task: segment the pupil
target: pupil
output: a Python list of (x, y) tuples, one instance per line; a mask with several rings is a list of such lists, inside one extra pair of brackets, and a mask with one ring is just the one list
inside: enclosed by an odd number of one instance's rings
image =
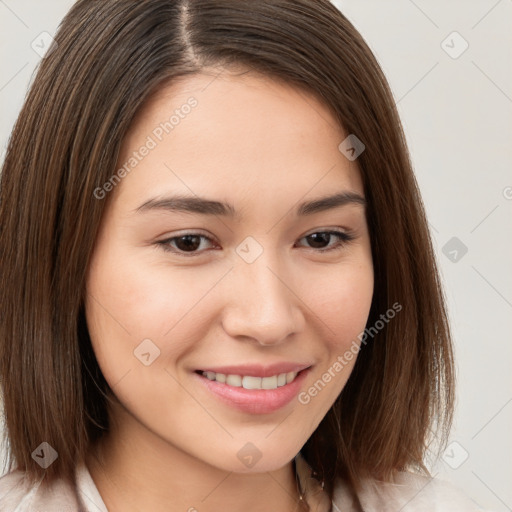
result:
[(200, 245), (200, 237), (196, 235), (186, 235), (179, 237), (176, 241), (176, 245), (180, 250), (187, 251), (193, 251), (197, 249)]
[(330, 234), (328, 233), (315, 233), (305, 237), (308, 239), (308, 243), (314, 248), (320, 248), (324, 247), (329, 244)]

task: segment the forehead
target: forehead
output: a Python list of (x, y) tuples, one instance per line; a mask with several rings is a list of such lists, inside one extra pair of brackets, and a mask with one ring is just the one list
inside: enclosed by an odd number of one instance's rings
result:
[(187, 76), (159, 89), (141, 109), (125, 139), (117, 167), (125, 166), (145, 146), (151, 147), (122, 181), (116, 192), (132, 203), (143, 196), (154, 196), (171, 191), (190, 194), (228, 197), (250, 202), (264, 199), (277, 194), (297, 200), (309, 193), (332, 193), (333, 189), (363, 191), (357, 162), (349, 161), (337, 148), (347, 135), (332, 115), (329, 108), (312, 95), (292, 85), (252, 72), (234, 74), (225, 70), (214, 70), (209, 72)]

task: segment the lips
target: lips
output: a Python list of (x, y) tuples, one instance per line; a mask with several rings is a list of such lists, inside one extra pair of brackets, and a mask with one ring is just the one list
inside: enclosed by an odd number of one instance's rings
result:
[[(288, 405), (299, 393), (310, 370), (310, 365), (299, 365), (291, 363), (283, 363), (264, 367), (255, 365), (233, 366), (215, 367), (215, 373), (213, 367), (207, 370), (198, 370), (193, 375), (201, 387), (205, 389), (222, 403), (245, 413), (254, 414), (270, 414)], [(269, 389), (265, 389), (260, 387), (247, 389), (242, 386), (236, 386), (208, 378), (205, 374), (209, 372), (221, 375), (221, 370), (228, 376), (260, 377), (262, 379), (282, 374), (287, 370), (294, 372), (293, 368), (298, 372), (289, 383)]]

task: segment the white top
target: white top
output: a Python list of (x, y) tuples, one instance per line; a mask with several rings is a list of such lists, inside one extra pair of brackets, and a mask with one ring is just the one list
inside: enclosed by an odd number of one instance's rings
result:
[[(333, 501), (329, 500), (317, 480), (311, 477), (311, 469), (299, 452), (295, 460), (300, 483), (311, 512), (480, 512), (484, 511), (448, 483), (411, 473), (400, 473), (392, 484), (373, 481), (366, 481), (361, 492), (356, 495), (345, 482), (339, 481), (335, 487)], [(40, 488), (39, 483), (28, 488), (24, 480), (24, 473), (15, 471), (0, 478), (0, 512), (109, 512), (106, 507), (86, 467), (82, 465), (77, 468), (74, 487), (59, 481), (49, 489)]]

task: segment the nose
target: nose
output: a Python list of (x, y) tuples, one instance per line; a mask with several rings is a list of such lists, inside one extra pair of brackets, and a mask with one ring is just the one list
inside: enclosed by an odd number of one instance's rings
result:
[(222, 315), (224, 331), (234, 338), (250, 338), (262, 345), (273, 345), (281, 343), (303, 330), (305, 323), (303, 311), (304, 304), (294, 291), (297, 276), (293, 276), (291, 271), (285, 271), (284, 265), (277, 265), (276, 260), (264, 257), (265, 253), (252, 263), (238, 261), (225, 284), (228, 293)]

